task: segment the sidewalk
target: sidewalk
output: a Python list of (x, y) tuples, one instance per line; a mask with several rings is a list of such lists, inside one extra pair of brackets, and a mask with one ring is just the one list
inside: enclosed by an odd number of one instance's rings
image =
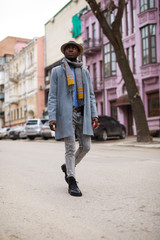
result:
[(137, 142), (136, 136), (127, 136), (125, 139), (112, 142), (111, 144), (111, 142), (107, 143), (106, 141), (107, 145), (113, 145), (126, 146), (135, 147), (150, 148), (157, 148), (155, 149), (159, 148), (160, 150), (160, 138), (153, 138), (152, 142), (150, 143)]

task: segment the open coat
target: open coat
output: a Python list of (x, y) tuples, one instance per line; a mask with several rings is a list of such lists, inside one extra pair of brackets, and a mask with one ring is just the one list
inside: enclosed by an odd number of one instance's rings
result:
[[(48, 107), (49, 121), (56, 121), (56, 125), (57, 129), (55, 133), (56, 140), (57, 139), (59, 139), (71, 136), (73, 135), (72, 122), (73, 102), (73, 98), (72, 93), (69, 93), (64, 65), (63, 64), (60, 66), (56, 67), (52, 69), (50, 81), (50, 88), (48, 102)], [(92, 117), (98, 117), (97, 113), (95, 97), (93, 90), (92, 84), (89, 73), (86, 67), (82, 67), (83, 84), (84, 92), (84, 109), (83, 130), (83, 134), (86, 135), (93, 135), (92, 121)]]

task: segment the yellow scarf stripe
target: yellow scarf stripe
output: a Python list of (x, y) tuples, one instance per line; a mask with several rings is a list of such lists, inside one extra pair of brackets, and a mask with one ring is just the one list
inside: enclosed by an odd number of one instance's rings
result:
[(83, 92), (83, 88), (78, 88), (77, 91), (79, 93)]
[(79, 91), (79, 93), (77, 90), (77, 94), (79, 94), (83, 93), (83, 91)]
[(68, 80), (68, 85), (74, 85), (74, 79), (70, 79), (72, 80)]
[(77, 89), (77, 93), (78, 99), (83, 99), (84, 98), (83, 89), (82, 87), (81, 87)]
[(74, 79), (72, 74), (68, 74), (67, 77), (68, 86), (69, 85), (74, 85)]
[(78, 99), (83, 99), (84, 97), (83, 91), (82, 93), (77, 93)]
[(72, 77), (73, 79), (73, 75), (72, 74), (68, 74), (67, 77), (68, 79), (68, 77)]

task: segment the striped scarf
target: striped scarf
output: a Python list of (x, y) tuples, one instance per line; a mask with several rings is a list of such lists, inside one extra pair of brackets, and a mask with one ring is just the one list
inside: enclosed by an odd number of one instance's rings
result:
[(84, 104), (84, 96), (83, 87), (82, 72), (82, 68), (81, 68), (83, 63), (81, 62), (72, 62), (66, 58), (64, 58), (63, 61), (66, 73), (68, 88), (69, 92), (73, 92), (74, 88), (74, 78), (72, 72), (72, 71), (69, 65), (73, 65), (71, 66), (75, 67), (75, 72), (77, 87), (77, 92), (78, 104), (79, 106), (83, 106)]

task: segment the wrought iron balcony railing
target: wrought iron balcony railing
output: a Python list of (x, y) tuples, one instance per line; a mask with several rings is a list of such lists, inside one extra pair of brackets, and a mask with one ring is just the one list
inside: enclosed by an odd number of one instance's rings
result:
[(84, 41), (83, 46), (84, 50), (84, 54), (91, 54), (100, 50), (101, 50), (102, 46), (102, 39), (88, 39)]

